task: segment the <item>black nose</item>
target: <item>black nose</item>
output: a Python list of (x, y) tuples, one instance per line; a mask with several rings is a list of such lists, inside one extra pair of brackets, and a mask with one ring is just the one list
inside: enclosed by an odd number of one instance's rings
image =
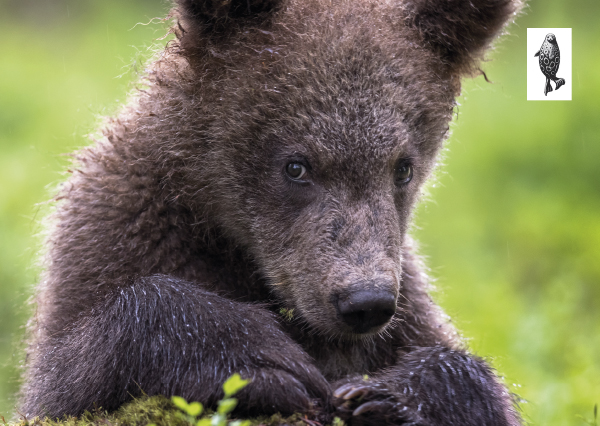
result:
[(396, 308), (396, 298), (394, 294), (388, 291), (373, 289), (366, 289), (352, 292), (340, 296), (337, 302), (338, 310), (344, 322), (353, 328), (353, 331), (357, 333), (365, 333), (376, 327), (385, 323), (394, 315)]

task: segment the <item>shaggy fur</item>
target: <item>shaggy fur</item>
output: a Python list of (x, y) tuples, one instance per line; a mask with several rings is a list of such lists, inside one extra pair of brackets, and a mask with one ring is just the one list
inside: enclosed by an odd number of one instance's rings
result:
[[(516, 0), (181, 0), (174, 10), (176, 39), (150, 68), (139, 96), (105, 127), (104, 138), (78, 154), (78, 167), (61, 191), (48, 244), (47, 268), (40, 286), (21, 409), (27, 416), (78, 414), (97, 405), (113, 410), (139, 392), (180, 396), (212, 405), (223, 395), (219, 385), (235, 371), (253, 381), (239, 396), (238, 413), (304, 412), (324, 422), (337, 414), (353, 425), (520, 425), (511, 397), (484, 361), (467, 353), (446, 318), (427, 295), (428, 279), (406, 232), (420, 188), (431, 173), (449, 126), (462, 75), (472, 73), (485, 49), (521, 5)], [(396, 314), (382, 326), (359, 332), (341, 315), (340, 303), (360, 291), (388, 295), (397, 301)], [(307, 172), (301, 183), (285, 175), (288, 163), (302, 164)], [(400, 184), (397, 177), (403, 166), (412, 168), (412, 180)]]

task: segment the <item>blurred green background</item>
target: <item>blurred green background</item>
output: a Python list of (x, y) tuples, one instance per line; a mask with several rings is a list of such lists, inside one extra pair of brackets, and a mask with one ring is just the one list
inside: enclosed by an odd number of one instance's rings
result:
[[(491, 360), (513, 390), (525, 400), (522, 405), (526, 419), (535, 425), (585, 425), (583, 417), (591, 420), (594, 403), (600, 402), (600, 127), (600, 4), (597, 0), (531, 0), (528, 9), (483, 66), (493, 84), (488, 84), (480, 77), (466, 82), (442, 169), (430, 189), (431, 200), (418, 208), (415, 231), (437, 283), (436, 297), (462, 331), (474, 351)], [(0, 0), (0, 413), (8, 417), (14, 410), (14, 395), (17, 389), (24, 325), (32, 310), (27, 304), (39, 272), (36, 261), (43, 228), (39, 223), (49, 209), (47, 204), (69, 161), (64, 154), (88, 143), (85, 135), (96, 130), (100, 116), (113, 113), (124, 99), (139, 71), (165, 32), (165, 24), (137, 25), (165, 15), (169, 5), (159, 0)], [(573, 27), (573, 74), (571, 102), (526, 102), (526, 46), (526, 27)]]

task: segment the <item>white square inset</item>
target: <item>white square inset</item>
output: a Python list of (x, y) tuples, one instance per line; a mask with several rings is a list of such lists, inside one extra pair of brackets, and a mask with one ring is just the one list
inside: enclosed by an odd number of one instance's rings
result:
[[(572, 28), (527, 28), (527, 100), (572, 100)], [(552, 65), (558, 63), (553, 61), (557, 52), (556, 45), (560, 51), (558, 69)], [(544, 65), (546, 75), (541, 71), (540, 64)], [(541, 55), (534, 56), (539, 50)], [(549, 87), (546, 95), (547, 83)], [(544, 50), (548, 53), (544, 55)]]

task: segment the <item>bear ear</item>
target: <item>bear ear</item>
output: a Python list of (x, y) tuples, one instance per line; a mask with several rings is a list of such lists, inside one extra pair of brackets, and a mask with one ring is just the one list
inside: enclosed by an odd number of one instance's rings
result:
[(213, 30), (227, 30), (234, 22), (249, 21), (256, 22), (267, 18), (282, 2), (282, 0), (176, 0), (177, 8), (181, 17), (188, 22), (195, 22)]
[(495, 37), (500, 34), (505, 24), (513, 20), (523, 4), (523, 0), (405, 0), (402, 8), (406, 25), (415, 30), (423, 43), (441, 57), (444, 63), (450, 66), (450, 71), (464, 73), (474, 72), (478, 61)]

